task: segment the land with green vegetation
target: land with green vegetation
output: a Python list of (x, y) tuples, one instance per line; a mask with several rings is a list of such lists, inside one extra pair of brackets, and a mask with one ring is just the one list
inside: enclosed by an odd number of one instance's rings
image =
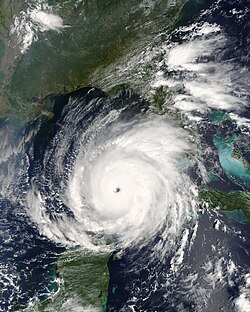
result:
[(103, 70), (121, 57), (132, 47), (136, 49), (147, 44), (161, 32), (169, 32), (177, 22), (182, 8), (187, 0), (178, 0), (172, 2), (176, 5), (170, 5), (168, 1), (163, 0), (155, 1), (144, 1), (130, 0), (125, 2), (120, 0), (96, 0), (79, 2), (76, 6), (74, 0), (66, 1), (52, 0), (48, 1), (49, 5), (56, 8), (56, 14), (62, 17), (66, 27), (59, 32), (49, 31), (37, 33), (38, 38), (25, 53), (21, 55), (19, 44), (15, 43), (14, 37), (10, 35), (10, 31), (14, 15), (19, 16), (21, 10), (26, 11), (28, 4), (23, 1), (1, 0), (0, 5), (1, 18), (0, 33), (1, 62), (0, 69), (0, 74), (2, 81), (2, 86), (0, 94), (0, 114), (9, 111), (24, 117), (32, 118), (43, 110), (51, 110), (51, 105), (41, 100), (48, 94), (69, 92), (79, 87), (93, 84), (97, 87), (103, 87), (98, 82), (98, 78), (103, 74)]
[(56, 265), (54, 275), (55, 280), (54, 289), (48, 298), (35, 304), (25, 309), (26, 312), (56, 312), (54, 311), (67, 312), (73, 308), (81, 310), (88, 307), (90, 311), (106, 311), (106, 303), (108, 294), (109, 276), (107, 265), (110, 255), (109, 253), (105, 254), (93, 254), (77, 248), (76, 249), (70, 250), (61, 255)]
[(250, 222), (250, 193), (241, 191), (242, 192), (236, 191), (232, 191), (227, 193), (215, 190), (209, 189), (202, 189), (204, 190), (200, 190), (199, 195), (201, 203), (208, 203), (209, 207), (212, 208), (216, 209), (216, 208), (223, 212), (239, 211), (243, 212), (246, 218), (245, 221), (246, 223)]

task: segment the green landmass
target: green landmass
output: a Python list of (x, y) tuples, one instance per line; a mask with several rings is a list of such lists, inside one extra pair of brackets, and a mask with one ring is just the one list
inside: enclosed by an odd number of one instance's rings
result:
[[(146, 0), (92, 0), (79, 1), (71, 0), (48, 0), (48, 4), (54, 8), (55, 13), (63, 18), (65, 28), (59, 32), (53, 31), (38, 32), (38, 41), (33, 43), (24, 55), (20, 53), (20, 45), (16, 42), (18, 37), (10, 35), (10, 31), (14, 16), (20, 16), (21, 10), (25, 12), (30, 3), (35, 7), (37, 1), (11, 0), (0, 0), (0, 80), (3, 84), (0, 88), (0, 115), (5, 116), (13, 114), (25, 119), (33, 119), (42, 112), (51, 112), (53, 106), (44, 101), (45, 95), (70, 92), (82, 86), (92, 85), (101, 88), (106, 92), (110, 92), (107, 84), (102, 82), (109, 80), (109, 71), (104, 71), (108, 68), (124, 71), (123, 56), (135, 53), (139, 54), (159, 36), (165, 40), (168, 33), (181, 23), (185, 23), (185, 16), (190, 17), (215, 0), (176, 0), (170, 1), (160, 0), (156, 1)], [(153, 101), (159, 111), (163, 113), (163, 95), (160, 89)], [(145, 76), (152, 71), (151, 64), (142, 65)], [(133, 88), (133, 79), (126, 78), (125, 84), (129, 83), (129, 88)]]
[(238, 148), (234, 147), (232, 154), (232, 157), (240, 161), (246, 170), (250, 169), (249, 168), (249, 164), (245, 158), (243, 156), (241, 152)]
[(69, 312), (73, 308), (80, 311), (84, 308), (88, 308), (91, 311), (106, 311), (106, 304), (108, 292), (109, 278), (109, 274), (107, 264), (110, 257), (110, 253), (104, 254), (93, 254), (77, 248), (66, 252), (59, 258), (54, 273), (55, 282), (54, 289), (50, 297), (31, 306), (23, 310), (26, 312), (56, 312)]
[[(92, 78), (97, 71), (100, 77), (105, 68), (125, 54), (132, 46), (135, 50), (140, 46), (144, 46), (152, 40), (160, 32), (168, 32), (173, 28), (179, 17), (181, 8), (187, 0), (178, 0), (171, 6), (164, 0), (154, 2), (148, 1), (129, 0), (125, 2), (121, 0), (94, 0), (84, 1), (77, 6), (71, 1), (50, 0), (49, 4), (54, 6), (59, 5), (56, 13), (63, 18), (65, 25), (69, 26), (58, 33), (54, 31), (49, 31), (39, 34), (39, 38), (24, 55), (20, 55), (20, 47), (9, 40), (9, 32), (12, 21), (13, 15), (18, 15), (21, 9), (25, 9), (27, 5), (22, 1), (1, 0), (0, 4), (1, 16), (0, 39), (2, 46), (2, 58), (0, 68), (3, 78), (3, 86), (0, 91), (0, 113), (11, 111), (32, 118), (44, 108), (41, 101), (47, 94), (70, 92), (78, 87), (93, 84)], [(45, 107), (48, 111), (50, 108)]]
[(153, 96), (153, 107), (155, 107), (157, 112), (160, 114), (164, 114), (166, 111), (166, 102), (168, 105), (173, 104), (171, 91), (166, 87), (165, 87), (162, 86), (157, 89), (156, 90)]
[(249, 192), (237, 191), (228, 192), (228, 193), (210, 189), (204, 189), (199, 191), (199, 196), (201, 203), (208, 203), (210, 208), (217, 208), (221, 211), (229, 212), (230, 211), (241, 210), (249, 221), (250, 221), (250, 194)]

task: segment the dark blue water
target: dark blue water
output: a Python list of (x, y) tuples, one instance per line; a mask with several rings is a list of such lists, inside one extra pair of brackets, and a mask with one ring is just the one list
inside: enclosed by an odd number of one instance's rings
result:
[[(249, 250), (250, 252), (250, 226), (240, 224), (228, 219), (224, 216), (216, 214), (212, 212), (205, 212), (199, 216), (199, 225), (194, 243), (185, 247), (184, 264), (179, 267), (177, 272), (172, 272), (170, 263), (172, 255), (168, 253), (163, 260), (157, 259), (152, 262), (153, 250), (154, 242), (145, 247), (140, 253), (135, 249), (128, 249), (120, 256), (116, 257), (116, 253), (111, 257), (108, 265), (110, 273), (109, 293), (107, 307), (107, 311), (131, 311), (132, 307), (137, 311), (156, 311), (163, 312), (168, 311), (172, 312), (187, 311), (234, 311), (233, 300), (239, 296), (239, 287), (244, 284), (242, 275), (250, 266)], [(232, 278), (236, 283), (230, 286), (226, 283), (223, 285), (217, 284), (215, 294), (211, 290), (211, 286), (208, 287), (205, 281), (206, 275), (203, 268), (209, 267), (209, 262), (213, 259), (217, 264), (222, 257), (226, 263), (230, 259), (241, 268)], [(203, 286), (209, 292), (210, 301), (215, 303), (210, 309), (205, 307), (205, 303), (199, 303), (198, 296)], [(222, 224), (242, 232), (240, 237), (237, 232), (224, 232), (222, 227), (218, 230), (215, 228), (216, 220), (220, 220)], [(196, 282), (192, 284), (188, 277), (191, 274), (197, 274)], [(215, 273), (214, 279), (216, 283), (217, 276)], [(216, 297), (220, 299), (216, 303)]]
[[(1, 272), (4, 272), (6, 277), (1, 279), (0, 286), (1, 290), (0, 297), (0, 311), (13, 311), (18, 308), (25, 307), (28, 301), (32, 298), (36, 296), (41, 299), (45, 297), (55, 286), (54, 282), (55, 276), (55, 266), (58, 256), (65, 248), (57, 246), (55, 244), (39, 234), (36, 228), (32, 227), (30, 221), (22, 207), (17, 207), (17, 203), (13, 203), (10, 199), (0, 199), (0, 206), (1, 211), (0, 220), (0, 254)], [(8, 285), (3, 285), (4, 280)], [(9, 276), (11, 280), (8, 280)]]

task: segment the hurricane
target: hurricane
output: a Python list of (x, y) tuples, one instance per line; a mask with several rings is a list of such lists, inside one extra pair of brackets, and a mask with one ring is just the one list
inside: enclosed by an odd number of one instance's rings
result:
[[(127, 104), (121, 106), (121, 94), (115, 97), (111, 101), (104, 98), (94, 98), (95, 89), (90, 89), (82, 99), (71, 97), (61, 113), (60, 117), (57, 122), (58, 126), (44, 154), (42, 165), (35, 166), (36, 168), (31, 189), (28, 193), (28, 211), (32, 218), (38, 225), (41, 233), (58, 242), (69, 244), (78, 244), (88, 249), (98, 251), (110, 248), (123, 248), (134, 245), (144, 245), (155, 236), (160, 234), (165, 246), (165, 252), (171, 248), (180, 235), (185, 225), (195, 219), (197, 207), (196, 200), (196, 189), (187, 172), (191, 165), (192, 145), (189, 141), (187, 132), (163, 117), (158, 116), (144, 108), (140, 101), (133, 99), (132, 106)], [(86, 96), (93, 97), (86, 105)], [(47, 185), (50, 185), (50, 192), (47, 191)], [(127, 94), (127, 100), (131, 97)]]

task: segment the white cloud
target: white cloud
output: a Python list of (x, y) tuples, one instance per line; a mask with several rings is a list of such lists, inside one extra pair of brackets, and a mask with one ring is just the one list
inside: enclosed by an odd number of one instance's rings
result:
[(39, 34), (50, 30), (59, 32), (59, 31), (68, 26), (64, 25), (63, 19), (59, 15), (55, 14), (56, 9), (53, 7), (48, 5), (46, 1), (42, 0), (35, 2), (31, 2), (26, 10), (20, 12), (20, 14), (14, 17), (13, 23), (11, 27), (10, 33), (12, 38), (12, 42), (16, 42), (12, 45), (20, 44), (21, 53), (24, 54), (28, 50), (32, 43), (38, 40)]
[(51, 30), (59, 31), (61, 29), (65, 27), (63, 23), (63, 19), (59, 16), (54, 14), (41, 11), (34, 11), (36, 10), (32, 11), (30, 16), (32, 20), (40, 25), (40, 31), (44, 31)]
[(239, 297), (235, 299), (235, 303), (236, 311), (239, 312), (249, 312), (250, 310), (250, 274), (246, 274), (245, 277), (245, 285), (240, 288), (240, 293)]

